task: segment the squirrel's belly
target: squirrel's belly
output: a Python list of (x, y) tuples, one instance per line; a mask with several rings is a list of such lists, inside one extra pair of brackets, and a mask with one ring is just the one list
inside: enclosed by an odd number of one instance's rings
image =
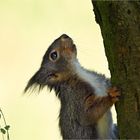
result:
[(98, 134), (100, 139), (106, 139), (104, 138), (108, 139), (111, 139), (112, 127), (112, 119), (111, 112), (109, 111), (107, 112), (106, 112), (102, 118), (98, 121), (97, 128)]

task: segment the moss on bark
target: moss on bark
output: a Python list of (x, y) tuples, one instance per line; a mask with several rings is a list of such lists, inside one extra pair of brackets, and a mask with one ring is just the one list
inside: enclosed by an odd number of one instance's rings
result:
[(127, 139), (140, 139), (140, 2), (138, 1), (96, 1), (92, 0), (96, 21), (100, 26), (103, 38), (105, 50), (108, 61), (111, 74), (111, 80), (113, 85), (121, 86), (122, 91), (120, 101), (116, 105), (117, 116), (118, 122), (119, 132), (120, 138)]

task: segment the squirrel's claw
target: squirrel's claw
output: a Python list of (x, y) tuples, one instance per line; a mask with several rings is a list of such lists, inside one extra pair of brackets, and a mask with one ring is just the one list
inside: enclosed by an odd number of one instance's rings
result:
[(112, 87), (110, 88), (109, 88), (107, 92), (108, 94), (111, 98), (113, 103), (114, 103), (118, 101), (120, 96), (120, 90), (116, 87)]

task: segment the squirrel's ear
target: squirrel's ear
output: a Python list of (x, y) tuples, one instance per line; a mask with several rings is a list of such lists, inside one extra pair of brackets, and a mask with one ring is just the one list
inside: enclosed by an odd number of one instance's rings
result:
[(29, 89), (33, 87), (36, 88), (38, 85), (38, 76), (40, 72), (38, 71), (37, 71), (34, 76), (30, 79), (27, 85), (24, 90), (24, 93), (28, 91)]

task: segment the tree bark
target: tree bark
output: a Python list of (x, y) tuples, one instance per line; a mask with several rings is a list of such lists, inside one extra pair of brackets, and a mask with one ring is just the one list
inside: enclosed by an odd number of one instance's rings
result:
[(122, 88), (120, 100), (116, 105), (117, 116), (119, 132), (120, 139), (140, 139), (140, 1), (98, 1), (92, 0), (92, 4), (93, 4), (96, 22), (100, 25), (101, 31), (103, 38), (104, 43), (105, 51), (108, 61), (111, 74), (111, 81), (113, 85), (117, 85)]

